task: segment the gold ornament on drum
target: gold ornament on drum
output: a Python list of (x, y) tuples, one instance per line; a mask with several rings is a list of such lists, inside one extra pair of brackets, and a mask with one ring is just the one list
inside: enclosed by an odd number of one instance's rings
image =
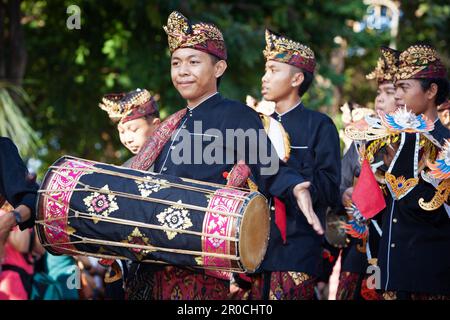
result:
[[(141, 232), (136, 226), (135, 228), (132, 232), (127, 238), (128, 239), (121, 241), (124, 243), (138, 244), (139, 245), (150, 246), (150, 242), (148, 237), (144, 236)], [(132, 248), (131, 250), (133, 251), (138, 259), (138, 260), (142, 260), (146, 254), (155, 250), (148, 250), (137, 248)]]
[(139, 192), (143, 197), (147, 197), (153, 193), (159, 192), (161, 189), (168, 188), (168, 181), (163, 179), (156, 179), (150, 176), (146, 176), (145, 178), (144, 176), (145, 181), (141, 181), (137, 180), (134, 182), (137, 184)]
[[(178, 201), (179, 205), (175, 205), (165, 209), (165, 210), (157, 215), (158, 220), (163, 227), (174, 229), (186, 230), (193, 226), (192, 222), (190, 219), (190, 215), (189, 210), (185, 209), (182, 205), (181, 201)], [(172, 230), (165, 230), (168, 240), (173, 240), (178, 233)]]
[[(257, 192), (193, 180), (147, 173), (140, 171), (72, 157), (64, 156), (56, 161), (48, 170), (38, 191), (36, 228), (40, 241), (47, 250), (53, 254), (86, 255), (106, 259), (127, 259), (144, 263), (155, 263), (177, 265), (204, 269), (208, 274), (227, 280), (232, 272), (254, 272), (261, 264), (267, 249), (270, 230), (270, 215), (266, 198)], [(149, 196), (142, 196), (136, 185), (136, 181), (153, 182), (158, 178), (166, 179), (168, 187), (163, 194), (157, 192)], [(187, 236), (200, 239), (194, 243), (185, 240)], [(206, 207), (203, 195), (210, 199)], [(154, 257), (151, 252), (159, 252)], [(99, 221), (103, 223), (93, 224)]]
[(116, 201), (116, 196), (112, 194), (104, 194), (109, 192), (109, 188), (107, 184), (99, 190), (101, 192), (93, 192), (88, 196), (84, 198), (84, 202), (87, 208), (88, 212), (92, 214), (94, 218), (93, 219), (94, 223), (98, 223), (99, 219), (98, 217), (96, 218), (95, 216), (102, 216), (107, 217), (113, 212), (119, 209), (118, 205)]

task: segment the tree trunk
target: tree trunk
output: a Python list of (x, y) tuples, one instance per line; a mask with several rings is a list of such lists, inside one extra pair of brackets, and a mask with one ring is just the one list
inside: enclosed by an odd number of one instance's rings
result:
[(5, 15), (5, 4), (4, 0), (0, 0), (0, 80), (5, 78), (6, 76), (5, 63), (5, 32), (4, 27), (6, 24)]
[(21, 13), (20, 8), (21, 0), (9, 0), (9, 11), (10, 33), (9, 41), (10, 47), (10, 60), (8, 73), (8, 77), (11, 83), (20, 86), (22, 82), (25, 73), (27, 58), (27, 54), (25, 45), (25, 41), (24, 32), (21, 23)]

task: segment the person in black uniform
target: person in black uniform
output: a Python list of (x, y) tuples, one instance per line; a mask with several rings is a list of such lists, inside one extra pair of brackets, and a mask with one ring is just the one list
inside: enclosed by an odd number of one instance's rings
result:
[[(450, 228), (450, 217), (444, 204), (436, 205), (425, 211), (418, 201), (422, 198), (429, 202), (436, 193), (435, 187), (424, 179), (419, 161), (426, 152), (420, 144), (416, 133), (405, 133), (401, 140), (401, 144), (392, 161), (386, 174), (389, 192), (386, 211), (382, 223), (382, 236), (379, 247), (378, 260), (381, 271), (381, 288), (384, 292), (385, 299), (450, 299)], [(401, 53), (399, 59), (399, 67), (395, 75), (396, 99), (397, 107), (405, 107), (417, 115), (422, 114), (434, 123), (434, 128), (429, 134), (443, 146), (445, 141), (450, 138), (450, 131), (442, 125), (438, 118), (437, 107), (448, 99), (449, 87), (446, 70), (432, 46), (420, 44), (411, 46)]]
[[(265, 100), (275, 102), (276, 106), (272, 117), (281, 123), (289, 136), (291, 150), (287, 165), (311, 182), (310, 188), (314, 209), (323, 225), (325, 219), (325, 214), (328, 207), (335, 206), (338, 200), (338, 191), (340, 180), (340, 146), (338, 133), (332, 120), (322, 113), (308, 109), (302, 102), (302, 97), (308, 90), (313, 80), (316, 63), (314, 53), (309, 47), (266, 29), (266, 46), (264, 54), (266, 60), (265, 73), (262, 79), (262, 95)], [(316, 281), (321, 269), (323, 236), (314, 231), (301, 212), (289, 202), (285, 202), (286, 228), (278, 227), (276, 223), (279, 208), (275, 200), (275, 218), (271, 219), (271, 231), (268, 250), (261, 267), (263, 274), (262, 297), (276, 300), (293, 299), (313, 299)]]
[(17, 148), (9, 138), (0, 137), (0, 195), (4, 197), (15, 209), (11, 211), (0, 215), (0, 262), (3, 257), (3, 246), (8, 236), (10, 231), (14, 226), (18, 225), (21, 231), (33, 227), (35, 219), (35, 205), (38, 187), (35, 181), (29, 178), (29, 173), (18, 152)]
[[(381, 235), (379, 235), (382, 212), (369, 222), (369, 231), (368, 238), (363, 241), (352, 237), (349, 246), (342, 250), (340, 279), (336, 297), (337, 300), (370, 299), (376, 299), (380, 298), (378, 293), (373, 290), (369, 290), (365, 282), (368, 276), (367, 269), (370, 263), (376, 266), (376, 256), (378, 248), (378, 243)], [(375, 101), (375, 112), (382, 111), (386, 113), (390, 113), (396, 111), (395, 93), (395, 89), (393, 81), (400, 52), (390, 48), (381, 47), (381, 57), (378, 59), (376, 69), (366, 76), (369, 80), (375, 79), (378, 83), (377, 95)], [(358, 177), (360, 172), (360, 156), (358, 152), (356, 144), (353, 142), (349, 149), (345, 154), (342, 160), (342, 179), (340, 188), (342, 204), (345, 207), (351, 199), (355, 177)]]
[[(102, 110), (106, 111), (113, 122), (117, 123), (117, 128), (121, 142), (133, 155), (137, 154), (141, 149), (147, 140), (153, 133), (160, 122), (158, 107), (154, 97), (145, 89), (138, 89), (125, 93), (111, 93), (104, 95), (99, 106)], [(128, 298), (124, 289), (128, 271), (128, 266), (126, 261), (116, 260), (113, 267), (109, 265), (107, 275), (108, 281), (105, 281), (105, 299), (121, 300)], [(134, 156), (121, 165), (125, 167), (130, 167)], [(148, 284), (146, 289), (151, 289)], [(112, 264), (109, 259), (108, 264)]]
[[(153, 164), (155, 172), (226, 185), (227, 180), (224, 174), (230, 171), (238, 161), (244, 161), (251, 171), (251, 175), (263, 194), (272, 194), (284, 198), (290, 198), (300, 207), (310, 223), (317, 232), (323, 232), (321, 225), (313, 210), (308, 188), (310, 183), (299, 174), (280, 162), (273, 147), (268, 139), (258, 114), (243, 104), (223, 97), (217, 92), (219, 82), (227, 67), (227, 57), (225, 43), (221, 32), (216, 26), (202, 22), (194, 24), (178, 12), (172, 12), (164, 29), (168, 35), (169, 47), (171, 54), (171, 70), (172, 82), (179, 93), (187, 102), (187, 107), (179, 111), (163, 122), (172, 133), (170, 140), (153, 144), (157, 138), (165, 135), (157, 130), (155, 139), (150, 139), (132, 163), (131, 168), (146, 170)], [(156, 291), (153, 297), (159, 299), (227, 299), (229, 290), (229, 281), (177, 267), (171, 266), (155, 272), (154, 278)], [(146, 272), (143, 264), (136, 272)], [(155, 150), (156, 146), (161, 146), (161, 150)], [(260, 155), (265, 152), (266, 159)]]

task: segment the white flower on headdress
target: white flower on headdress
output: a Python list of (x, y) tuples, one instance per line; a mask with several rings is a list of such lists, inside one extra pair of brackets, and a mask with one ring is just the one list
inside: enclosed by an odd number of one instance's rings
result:
[(380, 111), (379, 114), (382, 121), (387, 128), (394, 132), (398, 131), (411, 132), (428, 132), (434, 129), (434, 125), (432, 121), (428, 120), (423, 114), (416, 115), (412, 112), (408, 110), (405, 107), (397, 109), (394, 113), (386, 114)]

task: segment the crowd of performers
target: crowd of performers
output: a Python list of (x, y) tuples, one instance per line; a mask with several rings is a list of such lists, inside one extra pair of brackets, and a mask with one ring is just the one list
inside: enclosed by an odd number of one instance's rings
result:
[[(109, 269), (110, 298), (155, 300), (162, 299), (235, 299), (308, 300), (317, 298), (317, 283), (328, 279), (332, 265), (340, 254), (342, 263), (336, 299), (390, 300), (395, 299), (450, 299), (450, 211), (447, 204), (450, 191), (450, 168), (449, 89), (446, 69), (432, 46), (421, 44), (412, 45), (401, 52), (382, 46), (377, 64), (367, 78), (378, 83), (375, 109), (353, 108), (343, 135), (351, 142), (341, 161), (339, 133), (328, 115), (308, 109), (301, 101), (314, 79), (316, 64), (314, 52), (306, 45), (266, 29), (266, 47), (261, 54), (266, 60), (261, 81), (263, 101), (248, 100), (249, 106), (223, 97), (218, 91), (221, 77), (227, 70), (227, 50), (221, 31), (210, 23), (192, 23), (180, 13), (172, 12), (165, 27), (171, 55), (171, 76), (174, 87), (187, 103), (186, 107), (161, 122), (155, 100), (147, 90), (139, 89), (126, 93), (105, 95), (99, 105), (117, 125), (120, 141), (135, 155), (122, 165), (131, 168), (237, 187), (255, 188), (269, 199), (271, 215), (269, 244), (264, 259), (256, 272), (249, 274), (231, 273), (228, 279), (178, 265), (164, 265), (116, 260), (102, 261)], [(175, 139), (182, 129), (194, 134), (196, 121), (202, 123), (202, 133), (210, 129), (218, 130), (225, 136), (226, 129), (267, 129), (271, 125), (281, 127), (283, 138), (263, 141), (258, 137), (254, 144), (276, 151), (279, 170), (269, 176), (261, 173), (264, 166), (260, 159), (254, 163), (235, 146), (232, 152), (241, 156), (239, 163), (174, 162), (173, 155), (186, 142)], [(17, 226), (22, 230), (34, 227), (37, 184), (29, 175), (13, 143), (8, 138), (0, 138), (0, 193), (12, 206), (11, 210), (2, 210), (0, 218), (0, 257), (7, 257), (10, 230)], [(0, 289), (3, 275), (19, 271), (3, 262)]]

